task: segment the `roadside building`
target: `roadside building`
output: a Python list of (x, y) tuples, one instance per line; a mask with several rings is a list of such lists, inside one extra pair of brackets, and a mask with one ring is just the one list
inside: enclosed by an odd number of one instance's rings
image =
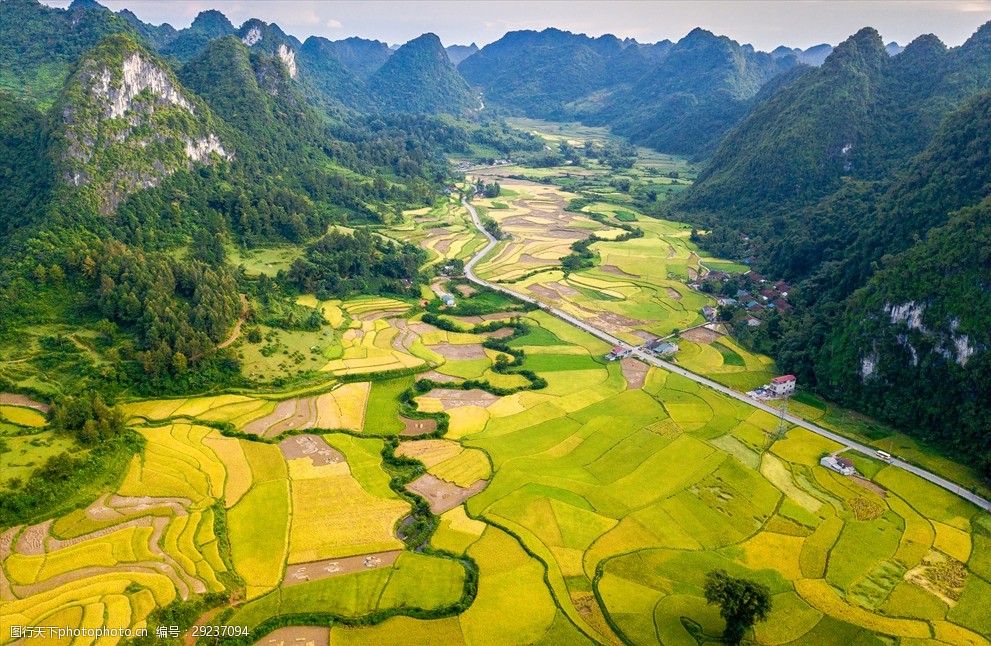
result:
[(709, 321), (713, 321), (717, 318), (717, 313), (716, 309), (710, 306), (704, 306), (702, 309), (703, 316)]
[(856, 469), (851, 460), (830, 455), (822, 458), (820, 461), (820, 465), (846, 476), (850, 476), (856, 474)]
[(797, 381), (795, 375), (785, 375), (772, 379), (769, 389), (773, 396), (778, 397), (784, 397), (789, 396), (795, 392)]
[(606, 360), (611, 361), (623, 358), (630, 355), (632, 351), (632, 348), (625, 346), (615, 346), (605, 357)]
[(455, 298), (449, 294), (443, 294), (441, 297), (442, 302), (448, 307), (454, 307), (456, 304)]

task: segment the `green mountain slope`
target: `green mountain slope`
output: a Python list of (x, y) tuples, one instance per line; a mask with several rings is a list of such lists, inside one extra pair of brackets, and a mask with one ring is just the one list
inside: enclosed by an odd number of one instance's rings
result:
[(339, 59), (333, 43), (325, 38), (310, 37), (303, 44), (299, 51), (297, 58), (303, 82), (309, 85), (322, 102), (361, 109), (370, 107), (371, 103), (362, 83)]
[(428, 33), (408, 42), (393, 54), (368, 80), (368, 92), (387, 111), (418, 113), (445, 113), (458, 114), (464, 110), (478, 107), (477, 101), (472, 95), (467, 84), (450, 61), (438, 36)]
[(70, 65), (107, 35), (119, 33), (134, 33), (134, 29), (128, 21), (99, 6), (89, 6), (85, 3), (75, 2), (67, 9), (51, 8), (35, 0), (8, 0), (0, 3), (0, 89), (44, 106), (48, 105), (54, 100), (69, 72)]

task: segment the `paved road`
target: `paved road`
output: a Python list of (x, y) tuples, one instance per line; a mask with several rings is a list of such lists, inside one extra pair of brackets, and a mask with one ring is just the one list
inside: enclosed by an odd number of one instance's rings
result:
[[(547, 305), (532, 297), (481, 279), (474, 272), (474, 267), (498, 242), (483, 226), (474, 207), (463, 199), (462, 204), (467, 208), (476, 227), (488, 239), (488, 244), (465, 264), (465, 275), (471, 281), (530, 303), (536, 304), (544, 311), (612, 345), (628, 345), (623, 341), (565, 312)], [(723, 385), (662, 360), (640, 349), (634, 349), (633, 356), (645, 362), (682, 376), (731, 397), (779, 417), (780, 411), (773, 407)], [(925, 470), (894, 458), (889, 463), (919, 476), (991, 512), (991, 502), (943, 478)], [(789, 414), (785, 418), (790, 423), (826, 437), (850, 449), (876, 458), (876, 449), (851, 440), (805, 420)]]

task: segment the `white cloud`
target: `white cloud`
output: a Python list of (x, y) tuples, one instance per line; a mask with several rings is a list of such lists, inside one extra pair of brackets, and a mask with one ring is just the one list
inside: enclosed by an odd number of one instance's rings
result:
[(331, 19), (326, 22), (326, 27), (333, 29), (340, 29), (343, 25), (339, 20)]

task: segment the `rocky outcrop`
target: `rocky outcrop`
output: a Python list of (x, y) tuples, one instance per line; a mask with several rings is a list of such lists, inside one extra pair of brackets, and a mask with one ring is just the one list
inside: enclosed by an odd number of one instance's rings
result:
[(104, 214), (113, 213), (122, 200), (135, 191), (156, 186), (176, 171), (189, 168), (194, 164), (233, 159), (233, 152), (221, 142), (208, 107), (183, 89), (166, 64), (126, 37), (116, 36), (106, 40), (83, 60), (63, 91), (53, 127), (54, 153), (63, 178), (70, 185), (91, 191)]
[(279, 44), (278, 55), (279, 57), (285, 65), (290, 77), (296, 80), (298, 73), (295, 56), (295, 52), (285, 44)]

